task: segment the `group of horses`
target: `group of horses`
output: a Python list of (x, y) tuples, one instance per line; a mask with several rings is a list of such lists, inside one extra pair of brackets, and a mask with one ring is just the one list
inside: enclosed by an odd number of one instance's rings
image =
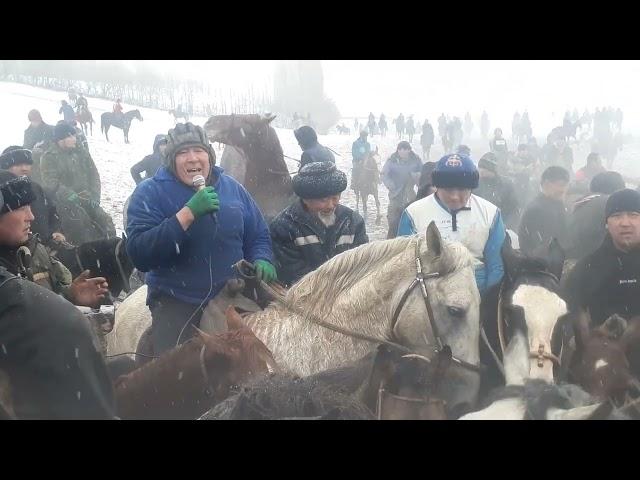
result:
[[(557, 243), (551, 243), (544, 259), (525, 257), (506, 240), (502, 253), (506, 271), (504, 280), (481, 301), (473, 273), (474, 258), (462, 244), (444, 242), (433, 223), (426, 231), (414, 236), (371, 242), (336, 256), (286, 290), (257, 280), (250, 267), (237, 266), (238, 277), (229, 281), (221, 293), (208, 303), (195, 337), (156, 358), (150, 338), (151, 315), (146, 303), (146, 285), (130, 293), (116, 310), (115, 323), (94, 330), (103, 336), (103, 348), (112, 374), (119, 418), (286, 419), (472, 419), (478, 418), (551, 419), (636, 418), (637, 372), (628, 357), (640, 340), (640, 319), (611, 318), (602, 328), (593, 329), (583, 314), (569, 313), (559, 293), (564, 259)], [(274, 117), (257, 115), (222, 115), (212, 117), (203, 125), (211, 141), (227, 144), (220, 164), (241, 183), (256, 200), (268, 221), (294, 200), (290, 176), (276, 132), (270, 125)], [(127, 279), (133, 269), (121, 239), (109, 239), (65, 253), (71, 269), (85, 269), (107, 277), (114, 297), (131, 286)]]

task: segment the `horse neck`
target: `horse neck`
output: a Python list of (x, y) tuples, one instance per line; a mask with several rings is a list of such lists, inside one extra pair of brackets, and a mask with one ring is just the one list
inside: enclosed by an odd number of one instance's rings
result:
[(244, 151), (247, 158), (245, 181), (245, 187), (260, 187), (264, 188), (265, 183), (278, 185), (278, 187), (282, 192), (291, 186), (291, 178), (283, 155), (282, 148), (272, 127), (269, 126), (270, 130), (266, 138), (262, 138), (258, 141), (249, 145), (241, 147)]

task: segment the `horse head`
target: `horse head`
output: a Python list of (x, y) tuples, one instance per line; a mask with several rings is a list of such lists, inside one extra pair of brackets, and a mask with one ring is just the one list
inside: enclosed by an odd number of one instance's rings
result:
[[(392, 328), (393, 335), (399, 342), (417, 352), (432, 356), (434, 349), (448, 345), (457, 359), (466, 363), (467, 367), (462, 367), (460, 361), (455, 364), (458, 380), (443, 386), (443, 395), (452, 409), (466, 403), (470, 405), (475, 403), (479, 385), (479, 370), (467, 366), (479, 366), (479, 314), (480, 296), (476, 284), (472, 266), (473, 259), (470, 253), (460, 242), (444, 242), (435, 223), (431, 222), (426, 231), (425, 241), (418, 237), (419, 258), (422, 265), (426, 295), (418, 288), (408, 295), (395, 324)], [(398, 305), (401, 299), (414, 283), (417, 274), (411, 273), (400, 285), (396, 281), (393, 305)]]
[(210, 117), (208, 121), (204, 124), (204, 128), (211, 142), (217, 142), (242, 148), (247, 146), (250, 142), (255, 141), (257, 136), (266, 136), (270, 124), (277, 116), (269, 114), (262, 115), (254, 114), (242, 114), (238, 115), (232, 114), (230, 115), (218, 115)]
[(134, 118), (140, 121), (143, 121), (143, 118), (139, 110), (137, 109), (131, 111), (127, 113), (130, 114), (131, 118)]
[(505, 274), (500, 290), (498, 305), (498, 330), (503, 350), (509, 341), (509, 324), (513, 322), (524, 321), (527, 329), (526, 336), (529, 347), (529, 369), (526, 377), (539, 378), (549, 382), (554, 382), (554, 365), (559, 363), (552, 350), (554, 332), (560, 320), (567, 312), (566, 302), (559, 296), (559, 281), (564, 261), (564, 253), (555, 239), (548, 246), (545, 258), (527, 256), (512, 248), (510, 238), (507, 234), (502, 250), (502, 256), (505, 268)]
[(627, 355), (637, 346), (640, 339), (640, 319), (636, 318), (628, 321), (617, 315), (610, 316), (601, 326), (592, 328), (590, 318), (587, 312), (581, 311), (572, 315), (575, 338), (575, 350), (570, 361), (570, 372), (571, 380), (583, 387), (587, 392), (601, 400), (613, 399), (619, 402), (623, 400), (627, 391), (631, 389), (637, 389), (637, 385), (631, 372)]

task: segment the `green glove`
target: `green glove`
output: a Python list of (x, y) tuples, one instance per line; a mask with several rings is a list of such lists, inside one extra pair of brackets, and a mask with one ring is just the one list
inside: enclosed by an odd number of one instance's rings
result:
[(77, 193), (73, 192), (72, 194), (67, 197), (67, 201), (74, 203), (78, 203), (80, 200), (80, 198)]
[(258, 260), (254, 262), (256, 273), (257, 278), (261, 279), (266, 283), (270, 283), (275, 280), (277, 280), (277, 275), (275, 267), (269, 262), (265, 260)]
[(217, 212), (219, 209), (219, 200), (217, 194), (212, 186), (208, 186), (195, 193), (186, 205), (192, 212), (195, 217), (198, 218), (208, 213)]

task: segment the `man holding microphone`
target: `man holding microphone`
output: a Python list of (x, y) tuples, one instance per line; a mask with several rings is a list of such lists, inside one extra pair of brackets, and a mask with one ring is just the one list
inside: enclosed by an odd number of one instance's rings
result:
[(190, 123), (177, 125), (168, 132), (168, 141), (163, 165), (154, 176), (140, 183), (132, 195), (127, 214), (127, 250), (134, 264), (140, 271), (147, 272), (146, 279), (148, 290), (147, 302), (152, 314), (152, 335), (155, 355), (160, 354), (187, 340), (196, 332), (190, 325), (198, 326), (204, 308), (234, 274), (232, 266), (241, 259), (254, 263), (258, 277), (267, 282), (276, 280), (276, 272), (273, 263), (269, 230), (257, 205), (245, 188), (215, 164), (215, 155), (203, 129)]

